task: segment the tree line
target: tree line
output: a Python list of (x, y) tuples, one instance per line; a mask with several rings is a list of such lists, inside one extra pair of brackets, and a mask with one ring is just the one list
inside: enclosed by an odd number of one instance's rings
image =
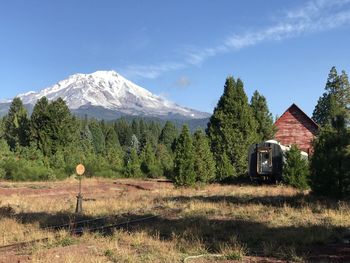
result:
[[(121, 118), (113, 122), (108, 122), (85, 118), (77, 118), (71, 112), (62, 98), (50, 102), (44, 97), (37, 101), (30, 116), (19, 97), (12, 101), (8, 114), (1, 120), (0, 132), (1, 142), (0, 178), (12, 180), (39, 180), (62, 179), (73, 174), (76, 164), (81, 163), (86, 164), (86, 176), (121, 177), (165, 177), (171, 179), (178, 185), (189, 185), (230, 180), (246, 172), (246, 147), (254, 141), (272, 138), (275, 131), (273, 127), (273, 119), (267, 105), (266, 99), (256, 91), (249, 102), (243, 88), (243, 81), (228, 77), (226, 81), (224, 92), (210, 120), (206, 132), (200, 129), (192, 133), (185, 124), (180, 131), (172, 121), (167, 121), (164, 125), (155, 121), (146, 121), (142, 118), (138, 118), (131, 121)], [(223, 138), (219, 139), (222, 134), (226, 134)], [(220, 127), (225, 127), (223, 131)]]
[[(193, 185), (198, 183), (221, 182), (231, 182), (238, 178), (246, 178), (248, 166), (248, 149), (251, 144), (273, 138), (276, 131), (272, 115), (265, 97), (256, 90), (249, 101), (244, 89), (244, 81), (229, 76), (226, 80), (223, 93), (216, 106), (205, 131), (199, 130), (192, 133), (185, 124), (180, 131), (171, 120), (163, 124), (156, 121), (147, 121), (141, 118), (130, 121), (121, 118), (113, 122), (108, 122), (85, 118), (81, 119), (72, 115), (64, 101), (60, 98), (50, 102), (44, 97), (38, 100), (30, 117), (19, 98), (14, 99), (7, 114), (0, 122), (0, 178), (15, 180), (38, 180), (61, 179), (73, 174), (76, 164), (85, 163), (87, 176), (151, 178), (165, 177), (173, 180), (176, 185)], [(314, 153), (309, 162), (301, 158), (299, 149), (295, 146), (286, 155), (287, 159), (284, 169), (284, 183), (303, 189), (310, 187), (316, 193), (340, 197), (348, 196), (350, 192), (350, 136), (349, 132), (350, 104), (350, 87), (347, 75), (344, 71), (339, 75), (334, 66), (329, 74), (324, 93), (320, 98), (313, 113), (313, 119), (320, 125), (320, 132), (314, 142)]]

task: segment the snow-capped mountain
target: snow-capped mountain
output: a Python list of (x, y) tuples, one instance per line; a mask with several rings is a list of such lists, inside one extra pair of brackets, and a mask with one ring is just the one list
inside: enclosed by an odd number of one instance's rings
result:
[[(63, 80), (52, 86), (37, 92), (30, 92), (18, 95), (22, 100), (25, 105), (33, 105), (41, 98), (45, 96), (50, 100), (54, 100), (61, 97), (72, 111), (81, 115), (86, 114), (91, 116), (100, 118), (106, 115), (105, 119), (112, 119), (123, 115), (144, 116), (164, 118), (179, 118), (194, 119), (207, 118), (210, 114), (179, 106), (175, 103), (153, 94), (147, 90), (133, 83), (114, 71), (98, 71), (91, 74), (75, 74)], [(94, 116), (96, 112), (99, 116)]]

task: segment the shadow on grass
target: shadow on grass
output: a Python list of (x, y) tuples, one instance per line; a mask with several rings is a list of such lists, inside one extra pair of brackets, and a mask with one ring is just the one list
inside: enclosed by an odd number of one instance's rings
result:
[(318, 197), (309, 194), (305, 194), (301, 193), (296, 195), (291, 196), (279, 195), (256, 196), (250, 195), (241, 195), (237, 196), (231, 195), (204, 195), (184, 196), (180, 196), (168, 197), (160, 199), (160, 201), (169, 201), (182, 203), (182, 204), (194, 201), (217, 203), (225, 202), (233, 204), (240, 205), (259, 204), (267, 206), (280, 207), (287, 205), (294, 208), (299, 208), (307, 206), (311, 208), (318, 209), (338, 209), (340, 205), (344, 204), (349, 205), (349, 202), (339, 202), (339, 201), (326, 198)]
[[(344, 228), (327, 225), (294, 226), (272, 227), (262, 223), (252, 221), (236, 219), (214, 219), (203, 216), (188, 215), (183, 217), (179, 217), (175, 214), (169, 215), (161, 212), (159, 216), (151, 218), (153, 214), (126, 214), (113, 216), (103, 219), (71, 213), (62, 213), (52, 214), (43, 212), (15, 213), (10, 207), (0, 207), (0, 217), (14, 218), (19, 222), (24, 223), (38, 223), (41, 228), (61, 225), (82, 220), (93, 220), (88, 223), (79, 226), (107, 236), (113, 234), (115, 229), (121, 229), (130, 233), (143, 231), (152, 236), (156, 236), (163, 240), (175, 242), (178, 249), (182, 252), (186, 253), (193, 244), (202, 243), (209, 252), (217, 253), (224, 247), (233, 247), (240, 243), (248, 255), (274, 256), (280, 258), (291, 258), (297, 255), (308, 255), (310, 247), (323, 244), (333, 243), (341, 238), (346, 229)], [(110, 227), (100, 229), (101, 225), (109, 225)], [(141, 221), (144, 217), (150, 217), (149, 220)], [(53, 228), (54, 231), (62, 229), (62, 227)], [(131, 220), (140, 221), (132, 223)], [(315, 254), (321, 254), (318, 250)]]

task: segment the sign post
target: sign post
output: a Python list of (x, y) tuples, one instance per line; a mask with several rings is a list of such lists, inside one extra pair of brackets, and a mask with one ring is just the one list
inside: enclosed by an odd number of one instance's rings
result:
[(79, 192), (77, 196), (76, 212), (77, 213), (82, 213), (82, 205), (83, 197), (81, 193), (81, 183), (82, 177), (85, 172), (85, 168), (83, 164), (78, 164), (76, 167), (76, 174), (78, 175), (79, 183)]

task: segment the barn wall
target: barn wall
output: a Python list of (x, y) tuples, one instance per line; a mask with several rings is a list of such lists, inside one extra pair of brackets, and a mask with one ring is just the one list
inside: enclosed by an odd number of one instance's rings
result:
[(278, 130), (275, 136), (275, 139), (284, 145), (290, 145), (295, 144), (303, 151), (308, 153), (312, 151), (312, 141), (317, 133), (317, 128), (313, 122), (298, 108), (292, 106), (276, 121), (275, 125)]

